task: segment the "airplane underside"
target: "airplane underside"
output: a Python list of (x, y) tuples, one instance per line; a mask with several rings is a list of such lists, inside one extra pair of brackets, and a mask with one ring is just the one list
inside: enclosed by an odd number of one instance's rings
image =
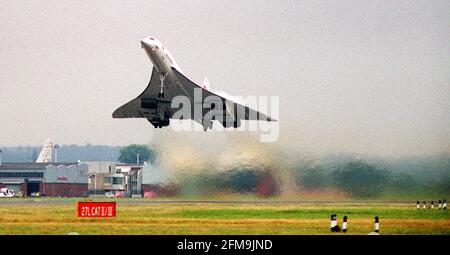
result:
[[(171, 107), (171, 101), (158, 98), (141, 98), (141, 110), (142, 116), (148, 120), (155, 128), (160, 128), (164, 127), (169, 126), (171, 117), (171, 113), (173, 109)], [(224, 126), (222, 127), (228, 128), (232, 127), (236, 128), (240, 127), (241, 123), (239, 119), (226, 121), (226, 116), (219, 116), (219, 120), (216, 116), (212, 116), (209, 114), (205, 114), (202, 118), (201, 123), (205, 131), (213, 128), (213, 121), (216, 120), (220, 122)]]
[[(264, 114), (220, 96), (209, 90), (207, 86), (200, 86), (185, 76), (170, 54), (162, 45), (159, 41), (152, 37), (148, 37), (141, 40), (142, 46), (154, 64), (150, 81), (147, 87), (139, 96), (115, 110), (113, 113), (113, 118), (145, 118), (156, 128), (161, 128), (170, 125), (170, 118), (181, 119), (191, 119), (202, 125), (204, 130), (212, 129), (213, 125), (213, 120), (218, 120), (226, 129), (231, 127), (238, 128), (241, 124), (241, 120), (253, 120), (274, 121), (269, 117)], [(172, 108), (172, 100), (178, 97), (183, 97), (188, 100), (182, 103), (179, 107), (187, 107), (186, 103), (191, 107), (183, 109), (179, 108)], [(182, 115), (177, 114), (179, 110), (183, 110)]]
[(161, 128), (170, 125), (170, 111), (171, 101), (160, 98), (141, 98), (141, 111), (143, 115), (155, 128)]

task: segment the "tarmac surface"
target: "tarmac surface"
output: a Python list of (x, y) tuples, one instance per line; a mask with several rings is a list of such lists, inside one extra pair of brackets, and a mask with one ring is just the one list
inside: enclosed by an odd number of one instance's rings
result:
[[(131, 205), (154, 204), (307, 204), (349, 204), (384, 204), (393, 203), (393, 202), (383, 201), (366, 201), (368, 202), (354, 201), (345, 202), (341, 201), (237, 201), (204, 200), (150, 200), (146, 199), (138, 200), (131, 200), (109, 199), (107, 198), (102, 201), (115, 202), (122, 205)], [(78, 201), (100, 201), (98, 198), (94, 200), (85, 199), (87, 200), (78, 199), (80, 200), (49, 200), (45, 199), (23, 200), (18, 199), (16, 200), (0, 200), (0, 205), (31, 205), (72, 204)], [(410, 203), (412, 202), (394, 202), (396, 204)]]

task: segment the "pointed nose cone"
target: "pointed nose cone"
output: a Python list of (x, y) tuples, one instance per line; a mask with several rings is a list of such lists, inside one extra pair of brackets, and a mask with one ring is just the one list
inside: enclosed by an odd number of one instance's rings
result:
[(152, 46), (148, 38), (145, 38), (141, 40), (141, 47), (145, 49), (145, 48), (150, 49)]
[(148, 50), (153, 50), (154, 48), (158, 49), (158, 47), (161, 47), (161, 44), (155, 37), (149, 36), (142, 39), (141, 40), (141, 47)]

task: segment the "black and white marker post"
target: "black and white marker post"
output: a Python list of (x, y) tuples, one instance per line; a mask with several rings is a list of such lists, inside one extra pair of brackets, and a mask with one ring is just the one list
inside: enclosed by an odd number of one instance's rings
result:
[(377, 216), (375, 216), (374, 231), (374, 232), (379, 233), (379, 217)]
[(417, 203), (416, 208), (419, 209), (420, 209), (420, 202), (418, 200)]
[(331, 232), (336, 232), (337, 221), (336, 214), (332, 214), (331, 217), (331, 223), (330, 228), (331, 226)]
[(342, 228), (342, 230), (345, 234), (347, 231), (347, 216), (344, 216), (343, 219)]
[(445, 198), (443, 201), (443, 209), (447, 209), (447, 206)]
[(434, 201), (431, 201), (431, 208), (429, 209), (434, 209)]
[(438, 209), (442, 209), (442, 201), (440, 200), (439, 199), (438, 204), (439, 202)]
[(426, 209), (426, 201), (423, 201), (423, 209)]

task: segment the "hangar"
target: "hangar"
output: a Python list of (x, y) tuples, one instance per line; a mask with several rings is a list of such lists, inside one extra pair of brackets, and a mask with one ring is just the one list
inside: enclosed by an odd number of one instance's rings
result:
[(39, 193), (40, 195), (51, 196), (74, 197), (87, 196), (88, 192), (88, 165), (81, 163), (9, 163), (0, 163), (0, 188), (4, 187), (15, 190), (16, 194), (20, 192), (25, 196), (29, 196), (35, 193)]

